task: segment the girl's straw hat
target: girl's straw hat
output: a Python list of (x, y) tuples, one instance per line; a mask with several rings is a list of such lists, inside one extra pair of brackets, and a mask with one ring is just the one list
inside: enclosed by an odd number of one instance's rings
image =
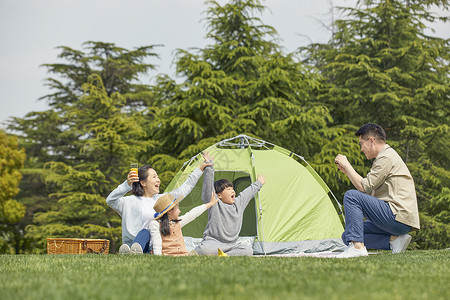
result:
[(156, 213), (154, 215), (154, 219), (158, 219), (162, 217), (163, 215), (169, 211), (182, 200), (184, 196), (180, 196), (177, 198), (170, 194), (165, 194), (158, 199), (153, 207)]

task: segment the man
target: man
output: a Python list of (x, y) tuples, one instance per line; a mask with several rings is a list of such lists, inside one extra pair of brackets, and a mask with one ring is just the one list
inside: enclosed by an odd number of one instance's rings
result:
[(400, 253), (405, 251), (411, 240), (411, 236), (407, 234), (411, 229), (420, 229), (417, 201), (413, 179), (406, 165), (396, 151), (386, 144), (386, 135), (381, 126), (372, 123), (368, 123), (361, 127), (355, 134), (359, 139), (361, 150), (369, 160), (374, 159), (371, 170), (364, 179), (354, 169), (345, 156), (340, 154), (336, 156), (335, 161), (338, 167), (350, 180), (357, 190), (347, 191), (344, 196), (344, 203), (346, 227), (342, 237), (344, 243), (349, 247), (336, 257), (345, 258), (369, 255), (365, 246), (372, 249), (382, 249), (387, 250), (391, 249), (393, 253)]

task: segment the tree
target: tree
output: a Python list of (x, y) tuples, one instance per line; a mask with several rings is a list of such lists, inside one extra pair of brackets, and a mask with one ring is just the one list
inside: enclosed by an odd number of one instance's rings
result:
[(93, 74), (82, 88), (87, 92), (71, 109), (69, 114), (76, 118), (72, 123), (77, 125), (67, 130), (78, 135), (84, 131), (83, 139), (79, 141), (81, 150), (78, 156), (79, 163), (75, 165), (70, 165), (63, 162), (50, 162), (45, 165), (50, 170), (50, 175), (46, 177), (46, 181), (56, 186), (56, 192), (50, 195), (52, 206), (49, 211), (35, 213), (34, 224), (27, 227), (27, 236), (39, 241), (41, 250), (46, 237), (68, 237), (107, 238), (112, 241), (111, 248), (114, 250), (121, 237), (120, 216), (106, 205), (105, 199), (111, 190), (111, 186), (117, 185), (125, 177), (130, 162), (134, 162), (139, 152), (144, 151), (150, 143), (141, 141), (143, 131), (134, 117), (127, 116), (121, 110), (125, 105), (125, 98), (118, 93), (113, 93), (110, 97), (99, 75)]
[(14, 199), (20, 189), (18, 187), (22, 176), (20, 170), (23, 166), (25, 158), (25, 153), (24, 149), (19, 149), (18, 145), (17, 138), (0, 131), (0, 217), (0, 253), (16, 253), (18, 246), (17, 236), (19, 230), (17, 223), (25, 216), (25, 206)]
[[(155, 46), (146, 46), (130, 50), (118, 47), (111, 43), (93, 42), (88, 42), (84, 44), (86, 51), (75, 50), (67, 47), (60, 47), (61, 52), (59, 56), (65, 63), (42, 65), (58, 78), (48, 78), (47, 83), (51, 90), (51, 94), (44, 96), (40, 100), (46, 100), (50, 106), (50, 110), (39, 112), (31, 112), (23, 118), (14, 118), (9, 121), (8, 129), (18, 133), (20, 145), (25, 148), (27, 155), (24, 171), (24, 179), (21, 184), (21, 191), (18, 196), (18, 201), (26, 205), (27, 211), (26, 216), (20, 224), (22, 230), (33, 222), (33, 216), (39, 213), (51, 211), (54, 203), (48, 199), (58, 199), (48, 196), (58, 192), (61, 186), (49, 179), (55, 171), (49, 167), (59, 162), (72, 171), (70, 167), (78, 168), (86, 163), (86, 140), (93, 137), (85, 132), (89, 128), (85, 114), (88, 110), (84, 111), (80, 99), (86, 96), (83, 87), (92, 73), (97, 75), (106, 94), (98, 97), (102, 100), (120, 94), (120, 102), (114, 102), (123, 117), (129, 117), (138, 130), (145, 121), (142, 117), (142, 110), (153, 103), (151, 86), (139, 83), (139, 78), (155, 67), (147, 62), (148, 58), (157, 57), (153, 50)], [(103, 158), (104, 167), (108, 166), (112, 170), (106, 170), (104, 175), (110, 175), (106, 180), (111, 184), (115, 184), (122, 179), (123, 175), (118, 171), (112, 172), (119, 165), (124, 166), (131, 157), (116, 158), (112, 148), (106, 153), (112, 153), (109, 161)], [(96, 134), (100, 137), (101, 131), (123, 123), (115, 117), (109, 121), (117, 123), (100, 124), (98, 120), (107, 116), (102, 116), (103, 110), (99, 110), (95, 120), (92, 116), (90, 120), (103, 128), (98, 128)], [(28, 239), (24, 238), (22, 253), (35, 248), (33, 236), (38, 238), (38, 234), (28, 234)], [(41, 238), (39, 246), (42, 250), (43, 245)], [(106, 191), (100, 189), (103, 196)], [(116, 142), (121, 143), (119, 138)]]
[[(380, 0), (376, 1), (359, 1), (357, 8), (345, 8), (346, 18), (335, 22), (336, 31), (331, 41), (325, 45), (318, 44), (308, 47), (306, 61), (317, 68), (324, 78), (323, 87), (316, 98), (330, 109), (334, 127), (348, 124), (358, 127), (368, 122), (377, 123), (386, 129), (389, 143), (396, 149), (408, 165), (415, 179), (423, 230), (415, 235), (416, 247), (443, 247), (450, 242), (449, 209), (450, 159), (442, 150), (450, 147), (449, 106), (449, 41), (424, 35), (424, 20), (431, 22), (439, 18), (427, 10), (432, 5), (448, 7), (448, 1), (407, 1)], [(437, 227), (440, 232), (439, 238), (433, 233)], [(360, 159), (352, 154), (350, 157), (359, 163)], [(444, 16), (441, 20), (448, 21)]]
[(215, 1), (207, 1), (207, 37), (214, 43), (194, 52), (178, 49), (175, 59), (177, 74), (184, 80), (179, 83), (167, 76), (159, 77), (155, 89), (155, 95), (164, 106), (147, 111), (154, 117), (149, 130), (150, 136), (162, 142), (156, 150), (145, 157), (152, 160), (163, 180), (172, 177), (183, 161), (215, 142), (242, 133), (267, 139), (307, 156), (320, 149), (322, 142), (321, 136), (329, 131), (327, 126), (330, 116), (327, 108), (309, 101), (311, 93), (319, 87), (316, 76), (302, 64), (294, 53), (284, 54), (277, 43), (278, 37), (274, 27), (263, 24), (257, 16), (266, 8), (256, 0), (236, 0), (222, 6)]
[(156, 67), (144, 61), (150, 57), (158, 57), (152, 50), (157, 46), (143, 46), (131, 51), (117, 46), (111, 43), (95, 42), (87, 42), (83, 44), (88, 52), (76, 50), (64, 46), (58, 47), (61, 51), (58, 57), (67, 61), (67, 63), (47, 64), (42, 65), (61, 79), (47, 78), (47, 85), (53, 93), (40, 98), (46, 100), (51, 109), (41, 112), (30, 112), (23, 118), (13, 118), (8, 123), (8, 129), (15, 132), (19, 132), (21, 137), (20, 141), (31, 160), (38, 156), (40, 164), (32, 167), (40, 167), (48, 161), (61, 161), (73, 164), (77, 163), (76, 158), (80, 149), (74, 146), (74, 141), (82, 139), (83, 133), (66, 130), (74, 126), (71, 122), (76, 119), (69, 113), (83, 95), (82, 85), (86, 83), (88, 77), (92, 74), (98, 74), (104, 83), (107, 94), (120, 93), (124, 97), (126, 104), (123, 108), (124, 112), (130, 113), (138, 113), (148, 106), (153, 105), (153, 96), (149, 85), (138, 83), (139, 77)]

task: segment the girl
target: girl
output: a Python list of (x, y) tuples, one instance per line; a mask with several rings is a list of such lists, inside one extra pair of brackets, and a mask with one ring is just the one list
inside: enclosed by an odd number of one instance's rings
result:
[(187, 213), (181, 217), (179, 217), (180, 212), (179, 203), (183, 198), (183, 196), (176, 198), (170, 194), (167, 194), (158, 199), (154, 207), (155, 213), (155, 219), (150, 222), (150, 230), (153, 247), (153, 254), (156, 255), (181, 256), (187, 256), (189, 253), (186, 248), (181, 228), (192, 221), (208, 209), (218, 202), (219, 198), (218, 199), (214, 193), (212, 193), (209, 203), (203, 204), (192, 209)]
[[(148, 229), (149, 224), (152, 219), (155, 212), (152, 208), (156, 202), (163, 194), (159, 194), (160, 180), (156, 171), (150, 166), (147, 165), (139, 168), (138, 173), (131, 171), (128, 174), (127, 180), (110, 193), (106, 200), (107, 204), (122, 216), (122, 239), (123, 245), (119, 248), (119, 253), (123, 254), (130, 253), (136, 254), (149, 253), (151, 249), (149, 242), (151, 238)], [(171, 192), (175, 197), (189, 194), (194, 187), (201, 176), (206, 166), (211, 165), (209, 155), (201, 153), (204, 160), (203, 164), (197, 169), (193, 171), (187, 180), (178, 188)], [(124, 195), (131, 191), (134, 195), (128, 196)]]

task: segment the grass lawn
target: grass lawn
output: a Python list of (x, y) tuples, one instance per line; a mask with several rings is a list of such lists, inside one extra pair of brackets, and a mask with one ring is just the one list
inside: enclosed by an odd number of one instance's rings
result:
[(0, 299), (156, 299), (355, 299), (450, 299), (450, 250), (434, 251), (409, 251), (403, 254), (392, 255), (385, 252), (381, 254), (362, 258), (344, 259), (302, 257), (298, 258), (260, 257), (161, 257), (146, 255), (137, 256), (125, 255), (0, 255)]

